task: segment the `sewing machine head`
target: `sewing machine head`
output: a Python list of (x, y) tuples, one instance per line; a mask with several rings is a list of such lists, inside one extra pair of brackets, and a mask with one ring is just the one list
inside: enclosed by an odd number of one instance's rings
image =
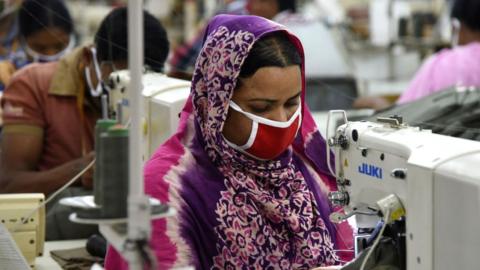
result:
[(405, 137), (407, 132), (412, 134), (421, 133), (431, 133), (427, 131), (421, 131), (417, 129), (404, 126), (400, 123), (395, 122), (401, 119), (395, 119), (392, 123), (350, 122), (338, 128), (333, 141), (330, 139), (330, 144), (335, 147), (335, 164), (338, 177), (338, 191), (330, 194), (330, 198), (333, 203), (344, 207), (345, 216), (336, 215), (332, 217), (337, 222), (356, 214), (356, 223), (359, 228), (373, 228), (379, 220), (377, 201), (390, 194), (396, 194), (406, 204), (406, 185), (407, 163), (410, 153), (410, 145), (399, 142), (399, 137)]
[[(164, 74), (152, 72), (146, 72), (142, 78), (143, 87), (142, 96), (143, 96), (144, 140), (145, 144), (144, 149), (144, 160), (146, 161), (162, 143), (172, 135), (177, 130), (179, 119), (179, 115), (190, 93), (190, 81), (181, 80), (168, 77)], [(121, 70), (112, 73), (109, 77), (109, 92), (108, 109), (110, 117), (115, 118), (119, 123), (127, 124), (130, 118), (129, 99), (129, 92), (130, 76), (128, 70)]]
[[(475, 169), (480, 163), (480, 143), (472, 141), (434, 134), (430, 131), (408, 126), (402, 123), (401, 117), (378, 118), (378, 122), (349, 122), (339, 127), (333, 137), (329, 139), (329, 145), (334, 148), (338, 191), (331, 193), (330, 198), (332, 203), (343, 207), (345, 214), (334, 213), (331, 220), (338, 222), (355, 215), (358, 228), (373, 228), (380, 219), (378, 215), (381, 205), (377, 202), (390, 194), (396, 194), (406, 211), (408, 269), (474, 269), (476, 264), (475, 246), (480, 245), (480, 232), (473, 226), (480, 227), (480, 170)], [(395, 218), (405, 214), (397, 212)]]

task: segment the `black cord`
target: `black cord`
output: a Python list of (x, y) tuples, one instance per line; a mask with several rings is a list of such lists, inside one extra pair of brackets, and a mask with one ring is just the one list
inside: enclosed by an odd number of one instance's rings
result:
[(157, 263), (155, 255), (151, 250), (147, 240), (145, 239), (135, 240), (127, 239), (124, 244), (124, 250), (139, 252), (139, 256), (140, 254), (142, 268), (147, 269), (157, 269)]
[(137, 249), (139, 252), (142, 259), (142, 265), (147, 269), (152, 269), (152, 263), (147, 251), (145, 250), (145, 246), (148, 246), (146, 241), (142, 239), (143, 240), (137, 240), (136, 243)]

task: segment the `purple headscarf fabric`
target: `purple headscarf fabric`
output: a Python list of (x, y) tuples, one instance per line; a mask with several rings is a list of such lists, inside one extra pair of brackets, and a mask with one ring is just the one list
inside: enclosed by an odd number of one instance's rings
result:
[[(179, 129), (176, 134), (160, 147), (145, 168), (146, 192), (178, 209), (177, 217), (153, 222), (153, 229), (151, 245), (155, 249), (160, 269), (190, 265), (198, 269), (274, 269), (309, 269), (313, 267), (338, 264), (339, 259), (334, 249), (350, 248), (351, 236), (346, 243), (336, 236), (340, 233), (352, 234), (349, 228), (337, 228), (329, 222), (328, 215), (332, 212), (325, 195), (335, 188), (335, 182), (328, 172), (325, 159), (325, 142), (318, 131), (304, 100), (305, 92), (304, 73), (302, 65), (303, 90), (302, 95), (302, 125), (293, 145), (275, 160), (261, 161), (249, 157), (230, 147), (221, 132), (241, 67), (254, 43), (264, 35), (283, 30), (295, 44), (303, 60), (303, 50), (299, 40), (280, 25), (256, 16), (219, 15), (215, 17), (208, 25), (202, 50), (198, 58), (192, 82), (191, 96), (182, 112)], [(105, 265), (107, 269), (122, 269), (126, 266), (115, 251), (110, 248)]]

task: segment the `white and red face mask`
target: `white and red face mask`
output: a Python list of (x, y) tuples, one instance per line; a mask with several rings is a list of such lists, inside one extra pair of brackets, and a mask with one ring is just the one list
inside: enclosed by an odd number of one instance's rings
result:
[(242, 152), (259, 159), (266, 160), (270, 160), (275, 158), (285, 151), (291, 144), (294, 140), (297, 133), (301, 125), (301, 107), (299, 104), (298, 108), (288, 121), (283, 122), (270, 120), (244, 111), (234, 102), (230, 100), (230, 108), (244, 115), (252, 120), (252, 128), (246, 144), (239, 146), (227, 140), (227, 143), (232, 147)]

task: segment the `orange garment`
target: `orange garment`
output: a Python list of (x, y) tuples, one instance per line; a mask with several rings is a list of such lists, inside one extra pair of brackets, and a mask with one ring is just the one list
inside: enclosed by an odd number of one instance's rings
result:
[[(11, 82), (4, 92), (2, 100), (3, 118), (3, 130), (4, 134), (19, 133), (43, 136), (44, 145), (37, 169), (41, 171), (53, 168), (80, 157), (93, 150), (94, 140), (94, 125), (100, 115), (92, 106), (82, 102), (80, 108), (77, 104), (82, 98), (85, 88), (83, 81), (83, 70), (79, 65), (82, 49), (81, 47), (57, 62), (41, 64), (32, 64), (16, 73)], [(82, 118), (82, 110), (84, 115), (84, 122)]]

